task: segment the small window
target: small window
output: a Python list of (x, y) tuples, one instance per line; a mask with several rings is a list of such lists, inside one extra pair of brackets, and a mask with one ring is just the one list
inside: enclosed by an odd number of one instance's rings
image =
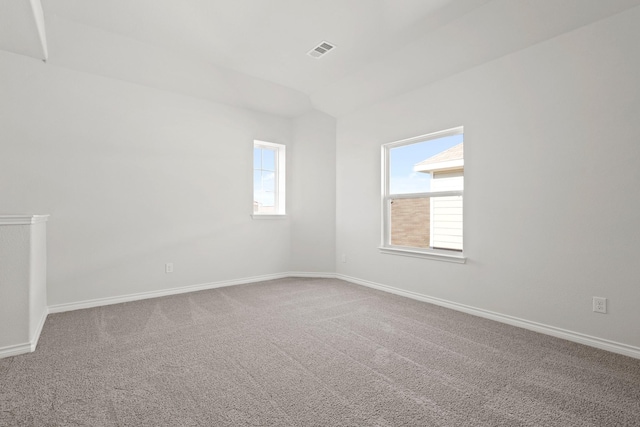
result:
[(253, 160), (253, 215), (285, 215), (285, 145), (259, 141), (254, 141)]
[(383, 173), (383, 225), (382, 250), (387, 253), (399, 253), (432, 258), (463, 259), (463, 206), (464, 172), (463, 127), (456, 128), (382, 145)]

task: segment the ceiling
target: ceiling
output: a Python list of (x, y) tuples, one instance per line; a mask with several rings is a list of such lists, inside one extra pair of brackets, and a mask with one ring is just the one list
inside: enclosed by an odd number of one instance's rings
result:
[[(47, 60), (48, 66), (59, 66), (228, 104), (290, 117), (299, 115), (314, 108), (339, 117), (365, 106), (527, 47), (640, 4), (640, 0), (257, 0), (48, 0), (0, 0), (0, 49)], [(319, 60), (305, 54), (324, 39), (338, 46)]]
[(0, 0), (0, 50), (4, 50), (37, 58), (43, 59), (47, 57), (47, 51), (44, 26), (44, 20), (42, 8), (39, 0), (25, 1)]

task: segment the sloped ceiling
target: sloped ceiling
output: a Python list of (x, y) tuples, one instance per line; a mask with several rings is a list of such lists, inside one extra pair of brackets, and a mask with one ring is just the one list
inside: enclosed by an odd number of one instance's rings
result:
[[(20, 3), (39, 6), (39, 0), (0, 0), (0, 48), (42, 59), (49, 51), (48, 66), (64, 67), (279, 115), (293, 117), (315, 108), (338, 117), (370, 104), (462, 71), (638, 5), (640, 0), (328, 0), (321, 1), (303, 0), (49, 0), (43, 3), (47, 43), (43, 43), (32, 7), (30, 26), (6, 24), (19, 15), (24, 22), (25, 10), (14, 6)], [(338, 47), (321, 59), (310, 58), (305, 53), (325, 39)]]

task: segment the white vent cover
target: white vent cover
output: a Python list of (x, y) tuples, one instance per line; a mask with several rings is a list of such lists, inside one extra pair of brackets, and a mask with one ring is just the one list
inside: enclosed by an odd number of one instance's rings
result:
[(336, 47), (336, 46), (326, 41), (322, 41), (321, 43), (307, 53), (310, 56), (315, 58), (319, 58), (323, 56)]

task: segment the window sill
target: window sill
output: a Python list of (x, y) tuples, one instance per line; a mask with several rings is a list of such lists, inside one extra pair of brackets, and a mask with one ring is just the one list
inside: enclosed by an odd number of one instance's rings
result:
[(281, 219), (285, 219), (287, 218), (286, 214), (251, 214), (252, 219), (257, 220), (255, 219), (264, 220)]
[(426, 251), (415, 250), (404, 248), (379, 247), (380, 253), (394, 255), (422, 258), (448, 262), (465, 264), (467, 258), (460, 254), (455, 254), (443, 251), (434, 251), (436, 250)]

